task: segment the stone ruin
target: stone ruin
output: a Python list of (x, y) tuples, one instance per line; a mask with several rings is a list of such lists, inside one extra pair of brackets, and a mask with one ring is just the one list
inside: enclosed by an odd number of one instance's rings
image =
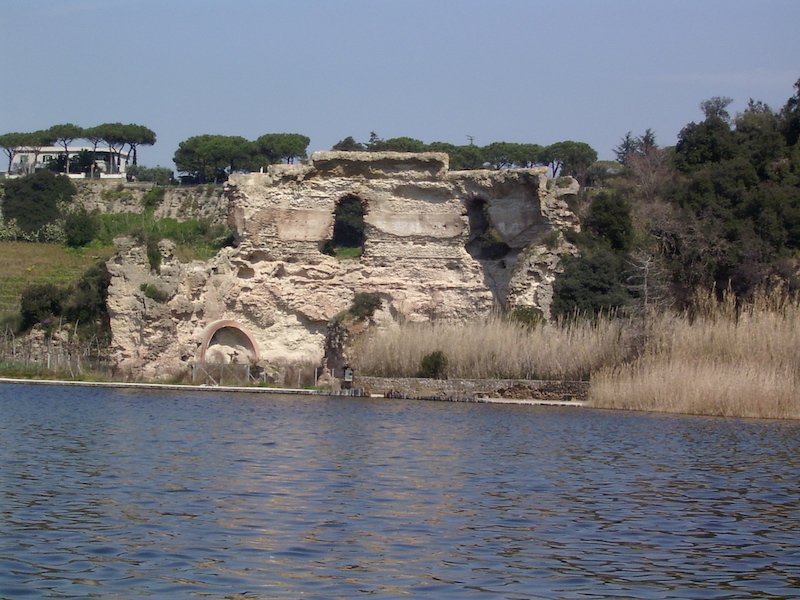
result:
[[(382, 302), (372, 319), (375, 326), (384, 327), (403, 321), (450, 320), (465, 321), (489, 314), (492, 310), (526, 306), (538, 308), (549, 318), (553, 284), (562, 255), (576, 252), (561, 233), (580, 228), (565, 199), (578, 193), (578, 184), (570, 178), (548, 179), (545, 168), (502, 170), (449, 171), (449, 157), (442, 153), (317, 152), (303, 165), (273, 165), (264, 173), (233, 174), (227, 185), (228, 221), (236, 234), (237, 246), (225, 248), (207, 262), (180, 263), (172, 254), (173, 242), (161, 241), (162, 263), (159, 274), (151, 271), (144, 247), (130, 238), (117, 239), (118, 254), (107, 263), (112, 276), (108, 302), (111, 319), (113, 349), (120, 370), (145, 379), (161, 379), (185, 370), (194, 362), (269, 364), (300, 361), (321, 364), (329, 324), (336, 315), (349, 308), (356, 292), (376, 293)], [(339, 259), (322, 252), (332, 237), (337, 207), (345, 199), (357, 199), (364, 209), (365, 237), (361, 258)], [(161, 292), (156, 300), (144, 291), (149, 283)], [(493, 252), (486, 252), (486, 235), (495, 240)]]

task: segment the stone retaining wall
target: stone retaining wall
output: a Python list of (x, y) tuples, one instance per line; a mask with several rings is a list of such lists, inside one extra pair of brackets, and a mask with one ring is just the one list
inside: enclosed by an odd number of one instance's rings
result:
[(530, 399), (556, 401), (586, 401), (588, 397), (589, 382), (581, 381), (553, 381), (502, 379), (461, 379), (447, 380), (416, 378), (392, 378), (357, 377), (353, 386), (362, 389), (365, 393), (383, 395), (387, 397), (412, 398), (430, 398), (446, 400), (473, 400), (480, 397), (491, 397), (515, 399)]

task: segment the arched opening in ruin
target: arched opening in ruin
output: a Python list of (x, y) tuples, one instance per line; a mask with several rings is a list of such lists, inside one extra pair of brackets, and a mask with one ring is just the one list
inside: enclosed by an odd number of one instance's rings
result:
[(488, 210), (488, 204), (485, 199), (478, 197), (467, 199), (466, 206), (470, 231), (468, 241), (465, 246), (466, 250), (473, 258), (483, 260), (500, 260), (509, 254), (511, 250), (510, 246), (504, 242), (497, 229), (493, 225)]
[(341, 198), (337, 203), (334, 215), (334, 225), (332, 238), (324, 243), (323, 252), (330, 255), (345, 258), (356, 258), (361, 256), (366, 238), (364, 217), (365, 213), (364, 203), (355, 195), (350, 194)]
[(224, 364), (251, 364), (258, 361), (260, 357), (257, 343), (253, 338), (239, 323), (229, 320), (216, 322), (207, 328), (202, 340), (201, 362)]

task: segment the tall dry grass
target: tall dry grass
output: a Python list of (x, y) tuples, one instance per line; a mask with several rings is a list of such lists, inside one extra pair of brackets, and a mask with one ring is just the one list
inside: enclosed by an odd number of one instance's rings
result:
[(566, 324), (543, 324), (531, 327), (494, 316), (471, 323), (461, 324), (440, 322), (410, 323), (375, 331), (357, 340), (351, 351), (352, 363), (361, 373), (386, 377), (413, 377), (419, 374), (423, 356), (441, 350), (447, 358), (446, 376), (450, 378), (519, 378), (575, 380), (588, 378), (591, 373), (604, 366), (618, 364), (628, 352), (630, 336), (620, 320), (604, 319)]
[(590, 395), (593, 405), (605, 408), (618, 408), (711, 415), (768, 418), (800, 418), (800, 301), (776, 294), (758, 296), (752, 304), (737, 308), (731, 298), (720, 304), (708, 298), (696, 303), (700, 312), (692, 318), (688, 315), (661, 314), (652, 319), (649, 343), (639, 358), (628, 364), (608, 365), (593, 375)]

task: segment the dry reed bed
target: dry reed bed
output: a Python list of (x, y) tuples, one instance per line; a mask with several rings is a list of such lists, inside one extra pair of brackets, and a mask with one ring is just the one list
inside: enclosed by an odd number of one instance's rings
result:
[(496, 317), (491, 317), (468, 324), (459, 324), (439, 322), (412, 323), (373, 332), (355, 343), (352, 354), (353, 364), (364, 374), (386, 377), (413, 377), (419, 373), (423, 356), (441, 350), (447, 358), (446, 376), (450, 378), (518, 378), (575, 380), (584, 379), (603, 366), (617, 364), (623, 359), (629, 345), (629, 336), (620, 321), (604, 319), (593, 322), (549, 325), (543, 324), (533, 328)]
[(440, 349), (447, 357), (446, 377), (455, 378), (591, 379), (590, 400), (595, 407), (738, 417), (800, 419), (800, 300), (779, 294), (760, 296), (750, 305), (738, 308), (731, 298), (720, 304), (709, 297), (696, 299), (694, 315), (666, 313), (651, 316), (643, 345), (630, 322), (616, 319), (543, 325), (531, 328), (495, 317), (468, 324), (428, 323), (407, 324), (374, 332), (356, 341), (352, 351), (353, 364), (364, 374), (389, 377), (417, 376), (423, 356)]
[(608, 365), (592, 376), (591, 399), (596, 407), (633, 409), (694, 414), (767, 418), (800, 418), (800, 305), (796, 300), (762, 297), (739, 311), (729, 302), (710, 308), (692, 320), (686, 315), (663, 314), (653, 318), (649, 341), (642, 355), (630, 364)]

